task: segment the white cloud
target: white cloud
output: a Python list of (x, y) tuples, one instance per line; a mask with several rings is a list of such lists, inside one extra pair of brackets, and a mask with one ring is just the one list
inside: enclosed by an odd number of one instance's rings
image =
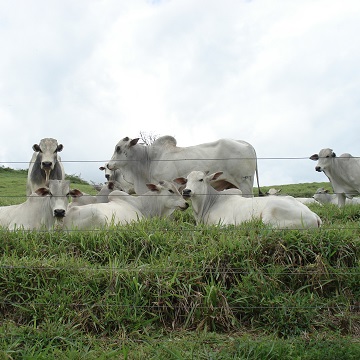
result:
[[(105, 160), (109, 158), (117, 141), (124, 136), (137, 137), (140, 131), (160, 135), (175, 135), (180, 146), (192, 145), (225, 137), (243, 139), (253, 144), (259, 157), (307, 157), (325, 147), (331, 147), (339, 154), (343, 152), (360, 153), (357, 137), (359, 130), (359, 69), (360, 51), (356, 38), (360, 28), (360, 3), (354, 0), (274, 1), (256, 0), (250, 1), (226, 0), (222, 2), (205, 0), (133, 1), (101, 0), (56, 1), (35, 0), (31, 2), (17, 0), (0, 4), (0, 44), (4, 55), (0, 59), (0, 99), (1, 131), (0, 161), (28, 161), (32, 153), (31, 146), (44, 137), (54, 137), (64, 144), (63, 160)], [(262, 160), (260, 164), (260, 178), (263, 185), (328, 180), (313, 170), (314, 162), (302, 160)], [(67, 172), (80, 174), (88, 180), (103, 181), (97, 163), (66, 163)]]

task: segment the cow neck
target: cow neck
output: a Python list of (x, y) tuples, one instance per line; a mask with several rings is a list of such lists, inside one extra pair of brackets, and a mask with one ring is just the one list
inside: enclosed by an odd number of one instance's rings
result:
[(325, 171), (323, 170), (324, 173), (328, 178), (332, 186), (335, 193), (344, 192), (348, 195), (350, 195), (348, 194), (355, 195), (359, 192), (358, 191), (351, 194), (351, 191), (348, 190), (350, 189), (346, 189), (345, 190), (344, 185), (348, 183), (348, 172), (346, 166), (344, 166), (342, 162), (343, 160), (340, 158), (337, 157), (333, 158), (331, 163), (329, 167)]
[[(40, 229), (42, 228), (51, 229), (55, 222), (55, 218), (54, 218), (51, 206), (51, 199), (49, 195), (44, 196), (32, 195), (27, 200), (31, 203), (32, 212), (32, 216), (37, 224), (34, 228)], [(38, 215), (41, 214), (41, 216)]]
[(129, 159), (131, 163), (134, 182), (135, 191), (140, 194), (144, 193), (148, 190), (145, 184), (151, 182), (151, 156), (149, 146), (143, 146), (137, 144), (135, 147), (137, 153), (133, 159)]
[(41, 154), (39, 153), (37, 153), (37, 155), (33, 164), (30, 175), (31, 181), (40, 186), (41, 184), (45, 184), (45, 171), (41, 169)]
[[(201, 205), (197, 211), (194, 210), (195, 215), (198, 220), (198, 222), (205, 223), (206, 216), (208, 215), (211, 209), (216, 203), (218, 200), (220, 195), (218, 191), (214, 189), (210, 184), (207, 188), (207, 193), (203, 195), (199, 195), (201, 196)], [(194, 204), (193, 207), (194, 209)]]
[(157, 193), (156, 194), (150, 191), (149, 191), (144, 194), (137, 197), (137, 199), (139, 202), (139, 208), (142, 214), (147, 218), (151, 218), (156, 216), (160, 216), (162, 215), (158, 200)]

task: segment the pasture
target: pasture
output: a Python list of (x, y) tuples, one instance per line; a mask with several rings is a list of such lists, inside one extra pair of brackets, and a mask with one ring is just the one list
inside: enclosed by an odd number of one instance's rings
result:
[[(310, 205), (323, 221), (321, 230), (272, 230), (255, 221), (236, 227), (196, 226), (190, 208), (184, 212), (177, 211), (171, 219), (157, 219), (96, 231), (12, 232), (0, 230), (1, 263), (0, 290), (1, 321), (0, 326), (0, 358), (5, 359), (257, 359), (360, 359), (360, 223), (360, 205), (345, 207)], [(19, 203), (25, 200), (26, 172), (0, 168), (0, 205)], [(328, 183), (281, 185), (282, 192), (296, 196), (312, 196), (319, 187), (331, 188)], [(94, 194), (90, 185), (73, 176), (71, 187)]]

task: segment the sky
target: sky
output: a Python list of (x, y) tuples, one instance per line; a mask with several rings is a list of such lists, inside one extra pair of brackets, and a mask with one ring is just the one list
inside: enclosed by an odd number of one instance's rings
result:
[(125, 136), (136, 139), (141, 133), (150, 136), (173, 135), (179, 146), (189, 146), (225, 138), (245, 140), (254, 146), (258, 156), (260, 186), (328, 181), (325, 175), (314, 170), (316, 163), (307, 158), (328, 146), (339, 155), (346, 152), (360, 156), (360, 0), (191, 0), (14, 0), (0, 2), (0, 166), (26, 169), (33, 153), (32, 146), (43, 138), (52, 137), (65, 146), (61, 154), (66, 173), (97, 183), (105, 181), (99, 166), (111, 158), (116, 143)]

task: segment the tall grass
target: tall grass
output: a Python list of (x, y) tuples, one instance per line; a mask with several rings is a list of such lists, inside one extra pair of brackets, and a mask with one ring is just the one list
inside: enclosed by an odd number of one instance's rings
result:
[(273, 230), (255, 221), (236, 227), (196, 226), (190, 211), (176, 212), (172, 218), (147, 220), (120, 227), (112, 227), (97, 231), (12, 232), (0, 230), (0, 243), (0, 358), (87, 359), (301, 359), (359, 359), (360, 315), (359, 206), (351, 206), (341, 209), (334, 206), (312, 206), (325, 222), (320, 230)]

